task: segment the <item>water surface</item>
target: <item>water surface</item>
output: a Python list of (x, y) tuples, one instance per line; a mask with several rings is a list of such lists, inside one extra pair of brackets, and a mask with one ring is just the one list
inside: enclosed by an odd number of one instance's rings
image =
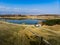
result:
[(23, 19), (19, 20), (7, 19), (2, 19), (1, 17), (0, 21), (1, 20), (11, 23), (22, 24), (38, 24), (36, 23), (40, 22), (45, 20), (41, 20), (33, 19), (35, 20), (29, 19)]

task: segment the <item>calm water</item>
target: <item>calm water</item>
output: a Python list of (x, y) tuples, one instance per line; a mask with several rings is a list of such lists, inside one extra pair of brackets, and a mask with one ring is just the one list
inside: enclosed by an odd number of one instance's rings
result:
[(0, 19), (1, 20), (12, 23), (20, 24), (24, 24), (22, 23), (27, 24), (38, 24), (36, 23), (40, 22), (45, 20), (38, 20), (34, 19), (36, 20), (26, 19), (19, 20), (7, 19)]

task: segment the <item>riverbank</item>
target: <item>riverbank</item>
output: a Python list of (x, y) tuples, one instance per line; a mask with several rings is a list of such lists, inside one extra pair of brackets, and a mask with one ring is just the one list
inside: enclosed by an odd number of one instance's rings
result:
[[(42, 37), (46, 40), (52, 45), (60, 45), (60, 25), (48, 26), (45, 25), (41, 27), (36, 27), (33, 25), (28, 25), (22, 24), (24, 25), (20, 24), (22, 25), (18, 24), (9, 23), (1, 21), (0, 22), (0, 44), (3, 45), (38, 45), (38, 42), (41, 42), (37, 36), (36, 38), (36, 35)], [(43, 41), (43, 43), (44, 43), (44, 42)]]

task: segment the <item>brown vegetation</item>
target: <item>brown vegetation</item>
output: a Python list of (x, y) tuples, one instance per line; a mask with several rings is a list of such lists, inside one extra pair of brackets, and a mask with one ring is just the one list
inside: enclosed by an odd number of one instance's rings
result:
[(60, 19), (60, 15), (56, 15), (50, 14), (47, 14), (43, 15), (0, 15), (0, 18), (4, 18), (15, 19), (22, 19), (20, 18), (25, 19)]
[(42, 41), (40, 40), (42, 36), (43, 38), (43, 39), (47, 40), (51, 45), (60, 45), (60, 25), (48, 26), (45, 25), (41, 27), (36, 27), (33, 25), (21, 25), (13, 24), (2, 22), (0, 22), (0, 45), (37, 45), (42, 44), (40, 45), (45, 45), (44, 41), (40, 42)]

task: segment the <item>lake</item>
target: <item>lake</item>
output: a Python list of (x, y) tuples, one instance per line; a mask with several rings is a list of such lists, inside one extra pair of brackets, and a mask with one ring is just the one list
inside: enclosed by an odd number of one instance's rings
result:
[(39, 22), (44, 21), (46, 20), (41, 20), (33, 19), (35, 20), (29, 19), (23, 19), (19, 20), (7, 19), (2, 19), (1, 17), (0, 21), (1, 20), (11, 23), (22, 24), (37, 24)]

